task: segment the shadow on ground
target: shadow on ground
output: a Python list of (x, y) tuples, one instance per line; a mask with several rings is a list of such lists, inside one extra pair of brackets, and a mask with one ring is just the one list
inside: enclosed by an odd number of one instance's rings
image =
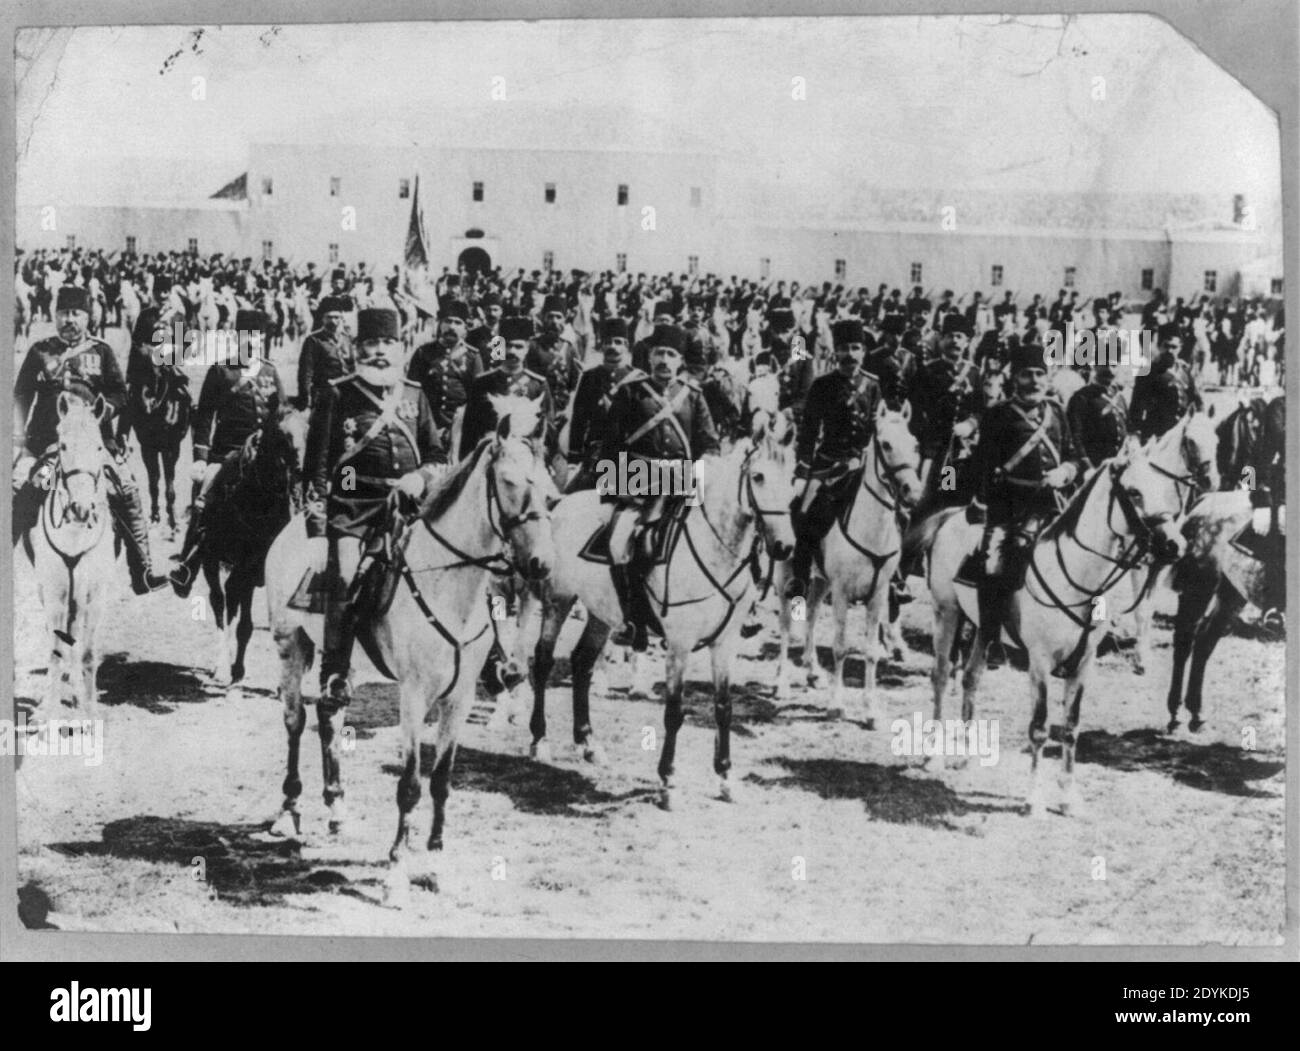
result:
[(126, 705), (157, 714), (171, 714), (181, 705), (208, 701), (213, 696), (208, 685), (193, 668), (146, 660), (132, 660), (127, 653), (107, 654), (101, 664), (98, 677), (101, 704), (108, 706)]
[(787, 775), (771, 777), (750, 773), (745, 780), (766, 787), (794, 788), (814, 793), (825, 799), (852, 799), (862, 801), (872, 819), (901, 824), (915, 824), (958, 829), (951, 819), (979, 813), (1019, 813), (1022, 809), (1018, 800), (1000, 804), (972, 802), (937, 779), (918, 776), (916, 771), (900, 765), (881, 765), (853, 760), (829, 759), (798, 759), (778, 757), (767, 762), (786, 769)]
[(1115, 735), (1102, 731), (1087, 731), (1080, 735), (1077, 749), (1079, 761), (1125, 771), (1147, 770), (1170, 776), (1176, 781), (1194, 788), (1237, 796), (1276, 797), (1280, 791), (1254, 787), (1248, 783), (1268, 779), (1285, 769), (1285, 761), (1261, 758), (1256, 754), (1218, 742), (1201, 744), (1169, 736), (1155, 729), (1138, 729)]

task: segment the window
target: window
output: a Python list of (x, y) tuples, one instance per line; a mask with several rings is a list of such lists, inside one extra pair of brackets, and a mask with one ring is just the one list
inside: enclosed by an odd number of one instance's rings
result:
[(1217, 271), (1213, 270), (1208, 270), (1204, 272), (1204, 279), (1203, 290), (1206, 292), (1215, 293), (1217, 284)]
[(692, 207), (700, 207), (702, 200), (701, 188), (697, 186), (693, 186), (690, 190), (690, 203)]
[(770, 279), (771, 265), (771, 261), (770, 257), (763, 257), (759, 259), (760, 280), (766, 280)]
[(845, 279), (846, 271), (846, 260), (837, 258), (834, 262), (834, 275), (836, 280), (841, 281)]
[(262, 179), (262, 194), (265, 196), (269, 196), (273, 194), (273, 182), (271, 176), (264, 176)]
[(338, 243), (330, 243), (328, 247), (328, 260), (330, 264), (336, 264), (339, 260), (339, 247)]
[(698, 274), (699, 266), (699, 259), (698, 255), (688, 255), (688, 272), (690, 275), (694, 275)]
[(273, 242), (269, 240), (264, 240), (262, 243), (262, 257), (264, 261), (271, 261), (273, 254)]
[(1154, 270), (1151, 268), (1144, 268), (1141, 272), (1141, 284), (1140, 286), (1142, 291), (1151, 291), (1154, 286)]
[(913, 262), (910, 268), (910, 283), (915, 285), (922, 282), (922, 264), (918, 262)]
[(399, 179), (399, 199), (409, 199), (410, 193), (410, 179)]
[(76, 245), (76, 240), (75, 235), (68, 235), (66, 240), (66, 244), (68, 249), (75, 249)]
[(1071, 266), (1065, 268), (1063, 284), (1067, 288), (1071, 288), (1075, 287), (1076, 279), (1076, 267)]
[(329, 194), (331, 197), (335, 197), (339, 196), (341, 184), (341, 179), (338, 177), (331, 177), (329, 181)]
[(191, 237), (187, 241), (187, 251), (191, 254), (198, 254), (198, 243), (197, 238)]
[(472, 200), (476, 202), (482, 202), (484, 199), (484, 183), (481, 181), (475, 181), (472, 186)]
[(543, 258), (542, 265), (544, 271), (552, 271), (554, 268), (554, 255), (553, 251), (548, 250), (543, 252)]
[(629, 188), (627, 184), (619, 184), (617, 191), (617, 204), (620, 206), (627, 206), (629, 197)]
[(1270, 285), (1270, 291), (1272, 295), (1283, 295), (1283, 278), (1272, 278)]
[(1002, 286), (1004, 271), (1003, 266), (998, 264), (994, 264), (991, 269), (991, 286)]
[(616, 271), (621, 274), (627, 272), (627, 253), (618, 253), (616, 256)]
[(137, 238), (131, 234), (126, 237), (126, 252), (132, 254), (136, 253)]
[(553, 183), (547, 183), (545, 186), (545, 191), (544, 198), (546, 203), (551, 204), (555, 203), (556, 199), (556, 185)]

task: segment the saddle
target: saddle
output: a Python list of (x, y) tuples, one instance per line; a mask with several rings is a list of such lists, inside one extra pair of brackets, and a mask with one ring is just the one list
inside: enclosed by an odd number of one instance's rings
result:
[(1285, 508), (1278, 508), (1277, 530), (1264, 532), (1258, 531), (1253, 517), (1230, 540), (1231, 546), (1240, 552), (1270, 567), (1281, 567), (1285, 557)]
[[(631, 542), (642, 563), (647, 566), (663, 565), (668, 562), (680, 536), (681, 529), (691, 505), (684, 500), (670, 499), (659, 517), (651, 522), (639, 524)], [(586, 561), (607, 565), (612, 564), (610, 549), (610, 538), (617, 515), (611, 514), (609, 519), (597, 526), (579, 553), (579, 557)]]
[[(346, 598), (358, 623), (365, 623), (386, 614), (391, 606), (400, 579), (410, 520), (403, 515), (391, 511), (376, 522), (362, 539), (362, 555), (357, 571), (346, 592)], [(328, 569), (317, 572), (308, 568), (288, 604), (291, 609), (324, 615), (328, 597), (336, 585)]]

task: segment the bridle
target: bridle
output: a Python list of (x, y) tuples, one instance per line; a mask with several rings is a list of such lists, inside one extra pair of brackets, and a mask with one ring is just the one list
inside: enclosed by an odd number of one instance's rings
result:
[[(1158, 473), (1172, 480), (1179, 495), (1180, 516), (1187, 514), (1191, 507), (1208, 489), (1208, 479), (1210, 468), (1215, 465), (1209, 460), (1197, 460), (1194, 456), (1194, 447), (1188, 435), (1185, 422), (1179, 446), (1184, 463), (1192, 462), (1196, 465), (1190, 473), (1178, 474), (1150, 461), (1149, 466)], [(1187, 488), (1187, 494), (1183, 496), (1183, 487)]]
[(880, 442), (878, 429), (872, 436), (872, 460), (874, 468), (875, 481), (884, 492), (872, 488), (871, 481), (864, 470), (862, 487), (879, 503), (888, 511), (898, 512), (901, 503), (900, 484), (896, 476), (909, 469), (920, 483), (918, 466), (906, 461), (890, 465), (886, 463)]

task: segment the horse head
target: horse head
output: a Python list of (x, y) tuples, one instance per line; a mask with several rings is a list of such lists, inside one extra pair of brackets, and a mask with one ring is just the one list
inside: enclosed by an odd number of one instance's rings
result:
[(494, 531), (512, 549), (512, 560), (517, 570), (529, 581), (545, 580), (555, 563), (554, 542), (550, 527), (551, 509), (559, 498), (540, 450), (532, 437), (541, 419), (542, 397), (533, 399), (512, 395), (489, 395), (499, 423), (492, 438), (488, 464), (488, 512)]
[(901, 410), (893, 410), (882, 400), (877, 409), (873, 442), (875, 457), (877, 481), (882, 482), (904, 508), (911, 509), (919, 503), (923, 492), (923, 484), (919, 474), (920, 456), (918, 441), (910, 428), (910, 403), (904, 401)]
[(1186, 474), (1181, 441), (1166, 441), (1180, 428), (1175, 428), (1158, 441), (1149, 443), (1134, 454), (1124, 453), (1112, 460), (1109, 467), (1113, 498), (1123, 515), (1127, 534), (1140, 541), (1159, 563), (1170, 563), (1178, 560), (1186, 550), (1186, 541), (1181, 532), (1190, 490), (1194, 492), (1194, 476)]
[(741, 509), (757, 521), (768, 550), (774, 560), (783, 561), (792, 554), (796, 539), (789, 510), (795, 499), (793, 483), (793, 457), (789, 440), (783, 441), (768, 432), (756, 443), (744, 439), (733, 452), (733, 457), (739, 451), (741, 476), (737, 488), (741, 495)]
[(107, 412), (107, 406), (103, 397), (98, 395), (92, 404), (66, 391), (59, 394), (57, 401), (58, 422), (58, 464), (56, 486), (61, 491), (67, 517), (78, 524), (91, 524), (98, 511), (102, 493), (102, 476), (107, 456), (103, 441), (101, 426)]

